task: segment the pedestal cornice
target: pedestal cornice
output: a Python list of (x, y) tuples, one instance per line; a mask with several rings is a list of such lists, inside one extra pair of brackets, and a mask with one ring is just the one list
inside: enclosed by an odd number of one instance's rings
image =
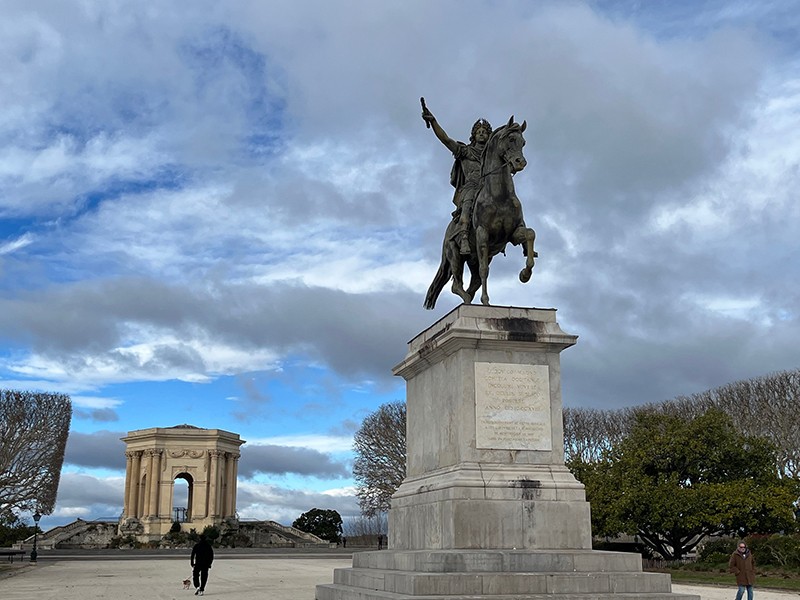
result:
[(478, 349), (516, 351), (547, 350), (559, 352), (575, 344), (579, 336), (565, 333), (556, 321), (556, 309), (487, 306), (462, 304), (410, 341), (407, 356), (393, 370), (393, 374), (401, 376), (407, 380), (462, 349)]

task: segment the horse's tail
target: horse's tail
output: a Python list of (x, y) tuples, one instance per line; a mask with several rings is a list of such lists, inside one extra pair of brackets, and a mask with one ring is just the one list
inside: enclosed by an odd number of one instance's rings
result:
[(438, 270), (430, 286), (427, 291), (424, 304), (424, 308), (430, 310), (434, 308), (436, 301), (442, 290), (451, 277), (451, 271), (449, 263), (445, 256), (443, 256)]

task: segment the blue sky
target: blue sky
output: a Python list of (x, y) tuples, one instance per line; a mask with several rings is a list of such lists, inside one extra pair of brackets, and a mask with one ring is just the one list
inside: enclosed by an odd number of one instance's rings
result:
[(662, 400), (800, 365), (800, 279), (798, 269), (800, 122), (800, 18), (794, 2), (305, 1), (160, 3), (133, 1), (75, 3), (4, 0), (0, 32), (0, 386), (69, 393), (75, 410), (56, 512), (42, 525), (120, 514), (124, 473), (122, 436), (133, 429), (189, 424), (238, 432), (244, 440), (238, 509), (242, 517), (274, 519), (287, 524), (313, 506), (357, 514), (350, 474), (352, 435), (364, 417), (384, 402), (404, 399), (404, 386), (390, 371), (404, 356), (407, 341), (459, 304), (445, 291), (433, 312), (422, 309), (423, 295), (438, 266), (441, 238), (451, 211), (450, 156), (420, 120), (420, 95), (452, 137), (465, 140), (478, 116), (499, 126), (512, 114), (527, 122), (526, 169), (514, 179), (541, 256), (528, 285), (515, 280), (523, 259), (516, 248), (492, 263), (492, 303), (557, 308), (563, 329), (581, 338), (562, 358), (563, 397), (567, 406), (620, 407)]

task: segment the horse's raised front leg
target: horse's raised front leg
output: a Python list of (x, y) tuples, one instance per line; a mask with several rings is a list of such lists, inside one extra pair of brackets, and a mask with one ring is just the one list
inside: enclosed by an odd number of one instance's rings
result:
[(478, 256), (480, 281), (482, 286), (481, 301), (482, 305), (489, 305), (489, 298), (487, 286), (489, 270), (488, 232), (484, 226), (478, 226), (475, 231), (476, 239), (476, 248)]
[(533, 229), (521, 226), (515, 230), (511, 240), (514, 245), (523, 244), (523, 252), (526, 257), (526, 264), (519, 274), (519, 278), (522, 283), (526, 283), (530, 280), (535, 262), (535, 258), (539, 255), (534, 251), (535, 232)]

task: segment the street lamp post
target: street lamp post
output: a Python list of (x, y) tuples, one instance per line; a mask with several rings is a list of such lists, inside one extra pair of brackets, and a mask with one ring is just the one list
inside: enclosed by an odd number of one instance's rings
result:
[(37, 562), (37, 554), (38, 556), (37, 547), (37, 541), (38, 527), (41, 515), (37, 509), (33, 517), (35, 524), (33, 548), (30, 555), (30, 562)]

